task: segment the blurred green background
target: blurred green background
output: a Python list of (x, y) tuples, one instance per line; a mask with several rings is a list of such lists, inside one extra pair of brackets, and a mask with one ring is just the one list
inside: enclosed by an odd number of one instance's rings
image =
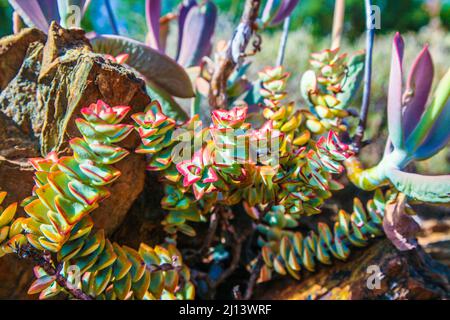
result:
[[(444, 28), (450, 29), (450, 0), (373, 0), (372, 4), (380, 6), (382, 18), (382, 28), (379, 33), (388, 33), (394, 30), (402, 32), (409, 31), (417, 31), (430, 23), (430, 16), (427, 3), (440, 2), (440, 9), (438, 14)], [(331, 29), (334, 0), (301, 0), (293, 14), (291, 29), (296, 30), (303, 27), (317, 37), (329, 35)], [(121, 20), (121, 28), (123, 32), (135, 36), (141, 33), (145, 28), (145, 23), (143, 15), (145, 0), (111, 0), (112, 4)], [(345, 27), (346, 36), (353, 40), (357, 39), (364, 27), (364, 0), (346, 0), (346, 11), (352, 13), (347, 16)], [(231, 22), (235, 22), (240, 18), (245, 0), (214, 0), (220, 10), (222, 16), (226, 15)], [(105, 10), (104, 0), (92, 0), (88, 15), (84, 22), (86, 27), (96, 26), (101, 29), (107, 28), (107, 22), (103, 19), (97, 19), (98, 13)], [(7, 0), (0, 0), (0, 35), (11, 34), (11, 9)], [(169, 12), (179, 4), (182, 0), (163, 0), (163, 12)]]
[[(449, 67), (450, 39), (450, 0), (374, 0), (371, 2), (381, 8), (381, 29), (376, 31), (374, 51), (374, 66), (370, 115), (366, 137), (374, 142), (365, 148), (363, 156), (367, 165), (375, 164), (382, 155), (386, 136), (386, 96), (389, 73), (389, 63), (393, 33), (399, 30), (405, 38), (406, 45), (405, 56), (406, 71), (415, 56), (425, 43), (429, 43), (435, 66), (435, 85)], [(295, 100), (300, 108), (305, 106), (299, 93), (299, 82), (302, 74), (309, 68), (308, 64), (309, 54), (329, 47), (331, 43), (330, 37), (334, 4), (334, 0), (301, 0), (293, 14), (284, 64), (292, 75), (288, 87), (291, 99)], [(111, 0), (119, 25), (119, 33), (144, 41), (147, 31), (144, 13), (144, 0)], [(351, 53), (365, 48), (364, 39), (364, 0), (346, 0), (346, 13), (342, 47), (342, 51)], [(245, 0), (212, 0), (219, 6), (219, 17), (214, 40), (229, 39), (242, 13)], [(262, 51), (251, 59), (253, 64), (249, 76), (251, 80), (256, 79), (256, 72), (265, 66), (274, 64), (277, 56), (282, 27), (281, 25), (262, 32)], [(83, 27), (88, 31), (95, 30), (101, 33), (110, 33), (109, 21), (105, 16), (106, 11), (104, 0), (93, 0), (83, 21)], [(448, 147), (431, 159), (416, 164), (416, 171), (438, 174), (450, 173), (450, 148)], [(12, 10), (7, 0), (0, 0), (0, 36), (12, 33), (11, 18)], [(168, 55), (173, 56), (176, 46), (177, 27), (173, 22), (168, 41)], [(163, 15), (175, 9), (182, 0), (163, 0)], [(361, 100), (361, 89), (353, 106), (356, 110)]]

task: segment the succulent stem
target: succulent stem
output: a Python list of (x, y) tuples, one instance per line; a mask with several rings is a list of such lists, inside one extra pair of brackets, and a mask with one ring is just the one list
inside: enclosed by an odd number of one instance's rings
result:
[(282, 35), (279, 49), (277, 59), (276, 66), (281, 66), (283, 63), (285, 57), (285, 53), (287, 44), (287, 40), (289, 32), (290, 20), (290, 16), (288, 16), (284, 21), (283, 27), (283, 31)]
[(363, 98), (360, 113), (360, 119), (354, 138), (353, 146), (356, 153), (360, 151), (362, 141), (366, 125), (370, 101), (371, 87), (372, 61), (372, 56), (374, 37), (374, 29), (371, 23), (371, 4), (370, 0), (365, 0), (366, 24), (366, 55), (365, 59), (364, 82), (364, 87)]
[(117, 23), (111, 4), (110, 0), (105, 0), (105, 4), (108, 14), (110, 22), (113, 32), (115, 35), (119, 35), (119, 32)]
[(344, 26), (345, 8), (345, 0), (336, 0), (335, 5), (333, 21), (332, 36), (332, 40), (331, 49), (335, 49), (340, 47), (341, 43), (341, 40)]

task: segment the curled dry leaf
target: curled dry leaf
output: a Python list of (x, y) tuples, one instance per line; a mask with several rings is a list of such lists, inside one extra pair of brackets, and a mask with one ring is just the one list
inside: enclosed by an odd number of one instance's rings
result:
[(396, 199), (387, 203), (383, 223), (383, 228), (387, 236), (399, 251), (406, 251), (414, 249), (417, 245), (416, 234), (420, 231), (420, 227), (413, 217), (407, 214), (405, 210), (406, 202), (406, 196), (400, 193)]

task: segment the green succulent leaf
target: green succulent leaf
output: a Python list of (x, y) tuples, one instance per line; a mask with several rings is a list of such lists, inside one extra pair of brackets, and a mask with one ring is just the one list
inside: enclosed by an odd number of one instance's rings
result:
[(303, 75), (301, 79), (300, 87), (300, 91), (303, 98), (310, 108), (314, 108), (314, 104), (310, 101), (309, 95), (310, 91), (313, 91), (317, 89), (317, 78), (315, 72), (312, 70), (307, 70)]
[(335, 97), (341, 102), (334, 108), (340, 109), (344, 109), (348, 108), (350, 103), (355, 96), (358, 90), (363, 79), (364, 64), (365, 56), (365, 52), (356, 54), (352, 57), (348, 64), (348, 69), (344, 84), (342, 88), (342, 92), (338, 93)]
[(418, 174), (403, 172), (397, 169), (393, 169), (388, 172), (389, 179), (395, 187), (396, 189), (410, 197), (421, 201), (435, 203), (448, 203), (450, 200), (450, 175), (436, 176), (426, 176)]

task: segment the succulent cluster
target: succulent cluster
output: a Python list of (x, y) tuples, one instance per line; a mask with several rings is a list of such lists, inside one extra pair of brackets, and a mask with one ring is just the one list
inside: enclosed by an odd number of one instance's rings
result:
[[(284, 138), (293, 133), (300, 123), (294, 124), (283, 116), (276, 124), (280, 129), (274, 129), (274, 120), (269, 120), (260, 128), (255, 131), (247, 121), (247, 106), (237, 106), (230, 110), (216, 110), (212, 112), (212, 123), (210, 127), (196, 130), (202, 124), (194, 118), (176, 129), (175, 121), (168, 118), (163, 114), (157, 104), (153, 104), (146, 112), (134, 116), (143, 144), (137, 151), (150, 154), (149, 170), (162, 171), (161, 176), (166, 185), (166, 195), (162, 201), (162, 207), (170, 211), (164, 222), (167, 231), (174, 232), (178, 229), (189, 235), (195, 234), (192, 228), (185, 225), (186, 221), (202, 221), (215, 202), (231, 205), (244, 201), (251, 207), (258, 205), (284, 205), (286, 210), (294, 214), (312, 214), (320, 212), (319, 207), (331, 194), (330, 190), (341, 188), (340, 184), (332, 179), (332, 174), (340, 173), (343, 169), (341, 163), (349, 156), (348, 147), (340, 142), (334, 132), (329, 132), (328, 137), (322, 137), (316, 142), (310, 142), (307, 146), (301, 147), (293, 146), (290, 138)], [(172, 143), (182, 136), (190, 138), (184, 145), (191, 156), (176, 163), (173, 162), (178, 154), (178, 149), (181, 143)], [(267, 97), (268, 102), (276, 103)]]
[(302, 77), (301, 86), (301, 92), (311, 111), (318, 119), (319, 123), (315, 125), (317, 131), (334, 129), (337, 132), (347, 131), (347, 126), (344, 119), (349, 116), (348, 109), (351, 101), (359, 87), (362, 79), (362, 74), (364, 67), (364, 53), (358, 53), (352, 57), (350, 61), (347, 61), (347, 54), (339, 54), (339, 47), (332, 50), (328, 49), (315, 53), (311, 54), (310, 64), (314, 69), (306, 71)]
[[(376, 167), (365, 170), (355, 152), (341, 137), (350, 138), (350, 105), (362, 81), (365, 53), (360, 51), (349, 59), (336, 48), (313, 53), (310, 62), (311, 68), (302, 75), (300, 91), (309, 109), (297, 108), (294, 102), (288, 100), (287, 84), (290, 74), (281, 66), (264, 68), (253, 84), (245, 74), (250, 64), (244, 62), (248, 42), (255, 32), (284, 21), (298, 4), (298, 0), (267, 1), (261, 17), (257, 17), (261, 1), (248, 1), (244, 16), (256, 12), (242, 21), (230, 42), (218, 41), (215, 57), (210, 58), (212, 38), (217, 18), (217, 9), (212, 1), (184, 0), (177, 12), (161, 17), (161, 0), (147, 0), (145, 6), (148, 31), (146, 44), (120, 35), (109, 0), (105, 2), (114, 35), (87, 35), (95, 52), (103, 54), (107, 63), (128, 65), (143, 78), (152, 101), (145, 110), (130, 116), (135, 125), (126, 123), (129, 106), (110, 106), (100, 100), (80, 110), (82, 117), (75, 120), (81, 136), (68, 141), (73, 154), (60, 157), (55, 151), (30, 161), (35, 170), (33, 194), (21, 203), (27, 216), (15, 218), (17, 203), (0, 209), (0, 256), (11, 253), (39, 257), (34, 272), (36, 279), (28, 291), (44, 300), (62, 293), (76, 299), (78, 292), (91, 299), (194, 299), (198, 279), (191, 279), (191, 273), (176, 245), (178, 232), (192, 237), (196, 235), (195, 223), (220, 221), (220, 238), (216, 227), (211, 229), (205, 245), (209, 255), (217, 241), (226, 247), (228, 238), (240, 239), (227, 212), (238, 206), (251, 228), (252, 238), (242, 240), (259, 250), (244, 263), (252, 270), (259, 270), (259, 282), (270, 280), (276, 274), (300, 278), (301, 269), (315, 271), (318, 262), (331, 265), (333, 259), (346, 260), (352, 246), (361, 247), (384, 232), (400, 250), (408, 250), (415, 245), (397, 226), (411, 220), (406, 209), (407, 198), (436, 203), (448, 203), (450, 199), (450, 180), (448, 176), (426, 177), (401, 171), (412, 161), (431, 157), (444, 147), (450, 139), (449, 120), (450, 70), (438, 85), (433, 102), (427, 107), (433, 76), (433, 64), (426, 46), (416, 58), (404, 89), (402, 64), (404, 44), (399, 34), (394, 39), (388, 102), (389, 137), (382, 161)], [(134, 152), (145, 155), (148, 161), (147, 170), (157, 172), (165, 193), (160, 206), (166, 211), (162, 225), (168, 236), (165, 243), (151, 247), (142, 243), (137, 250), (111, 241), (105, 237), (104, 230), (95, 228), (91, 214), (110, 194), (108, 187), (122, 174), (114, 165), (126, 157), (129, 151), (117, 145), (136, 130), (142, 142)], [(375, 191), (375, 196), (364, 205), (358, 198), (354, 199), (352, 213), (339, 210), (332, 229), (327, 223), (320, 223), (304, 237), (301, 230), (304, 217), (321, 213), (325, 202), (344, 186), (339, 178), (345, 170), (349, 180), (362, 190)], [(53, 20), (60, 21), (64, 28), (68, 25), (70, 1), (31, 2), (8, 0), (27, 23), (49, 33), (63, 31)], [(171, 60), (165, 53), (169, 22), (176, 19), (179, 29), (176, 58)], [(194, 98), (191, 117), (186, 121), (187, 116), (173, 97)], [(200, 120), (202, 101), (207, 96), (211, 107), (211, 122)], [(84, 14), (90, 1), (75, 1)], [(248, 114), (257, 107), (262, 109), (261, 114)], [(223, 103), (215, 103), (215, 90)], [(255, 40), (253, 49), (257, 53), (260, 44)], [(214, 109), (219, 105), (229, 105), (229, 109)], [(0, 206), (7, 193), (0, 192)], [(209, 264), (208, 258), (194, 260)], [(196, 78), (192, 82), (187, 71)], [(389, 186), (384, 193), (380, 187)]]
[(111, 165), (127, 157), (128, 151), (113, 144), (123, 140), (132, 130), (133, 126), (120, 123), (129, 111), (130, 107), (120, 106), (111, 108), (102, 101), (81, 110), (84, 119), (78, 118), (76, 123), (83, 137), (78, 137), (71, 140), (69, 143), (74, 155), (59, 158), (54, 152), (49, 153), (46, 158), (39, 158), (30, 160), (35, 170), (35, 187), (33, 191), (34, 195), (24, 200), (24, 210), (29, 216), (23, 223), (26, 231), (28, 240), (36, 249), (54, 252), (60, 252), (68, 241), (73, 240), (73, 230), (78, 228), (85, 223), (84, 218), (97, 208), (100, 202), (110, 195), (106, 187), (120, 176), (120, 172)]
[(296, 279), (300, 279), (300, 271), (303, 267), (309, 271), (314, 272), (317, 261), (327, 265), (332, 264), (332, 257), (341, 260), (346, 260), (350, 254), (350, 246), (362, 247), (367, 245), (370, 239), (383, 234), (382, 226), (386, 203), (391, 196), (390, 194), (383, 195), (381, 191), (377, 190), (373, 199), (368, 201), (365, 210), (359, 198), (354, 199), (353, 213), (349, 214), (343, 210), (339, 211), (333, 230), (325, 223), (318, 223), (317, 232), (312, 231), (305, 237), (299, 232), (294, 230), (299, 224), (295, 217), (286, 213), (282, 207), (275, 207), (265, 217), (264, 222), (258, 225), (258, 229), (263, 236), (259, 241), (262, 248), (262, 254), (264, 265), (260, 273), (259, 281), (263, 282), (271, 279), (273, 271), (281, 275), (289, 274)]
[[(120, 142), (133, 130), (133, 126), (121, 123), (131, 108), (127, 106), (110, 107), (100, 99), (97, 103), (81, 110), (84, 119), (79, 118), (75, 121), (83, 138), (74, 138), (69, 142), (74, 155), (59, 158), (53, 151), (45, 158), (31, 159), (32, 166), (36, 169), (34, 195), (24, 200), (23, 205), (28, 217), (13, 219), (17, 204), (13, 204), (3, 211), (0, 217), (2, 241), (2, 254), (21, 251), (27, 245), (31, 245), (36, 251), (54, 253), (56, 261), (50, 262), (57, 271), (50, 275), (41, 265), (35, 268), (36, 280), (29, 289), (30, 294), (40, 294), (41, 299), (49, 298), (67, 290), (58, 281), (59, 276), (73, 282), (75, 269), (80, 281), (72, 285), (92, 298), (101, 299), (193, 299), (195, 291), (190, 279), (189, 269), (184, 265), (181, 255), (173, 244), (158, 245), (153, 248), (142, 243), (138, 251), (126, 246), (121, 246), (106, 239), (103, 230), (93, 230), (94, 224), (89, 213), (96, 209), (101, 201), (110, 195), (106, 187), (120, 176), (120, 172), (111, 165), (127, 156), (128, 151), (113, 144)], [(2, 201), (7, 193), (2, 192), (0, 196)]]
[[(170, 244), (165, 247), (157, 245), (153, 248), (142, 243), (137, 251), (127, 246), (122, 246), (105, 239), (103, 229), (91, 234), (93, 224), (92, 220), (88, 217), (80, 228), (74, 232), (74, 239), (58, 253), (58, 261), (60, 273), (56, 275), (49, 275), (40, 267), (35, 268), (36, 279), (31, 286), (28, 292), (30, 294), (40, 294), (40, 299), (46, 299), (64, 292), (64, 288), (57, 283), (57, 276), (62, 276), (68, 279), (77, 288), (94, 299), (107, 300), (127, 300), (131, 299), (144, 300), (162, 299), (166, 300), (183, 299), (193, 299), (195, 295), (195, 290), (190, 280), (189, 269), (182, 262), (182, 257), (174, 245)], [(78, 284), (75, 277), (79, 277), (80, 281)]]

